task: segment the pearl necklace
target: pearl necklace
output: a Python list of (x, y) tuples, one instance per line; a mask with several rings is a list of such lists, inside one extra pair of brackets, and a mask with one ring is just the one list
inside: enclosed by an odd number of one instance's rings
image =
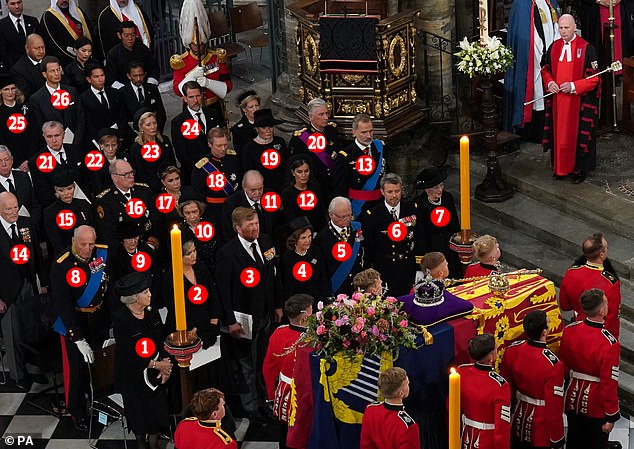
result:
[(429, 203), (431, 203), (433, 205), (437, 206), (441, 205), (442, 201), (442, 197), (435, 201), (428, 197), (427, 200), (428, 198)]
[(298, 253), (298, 255), (303, 257), (304, 256), (306, 255), (308, 250), (307, 250), (302, 253), (301, 253), (296, 250), (295, 251), (297, 255)]

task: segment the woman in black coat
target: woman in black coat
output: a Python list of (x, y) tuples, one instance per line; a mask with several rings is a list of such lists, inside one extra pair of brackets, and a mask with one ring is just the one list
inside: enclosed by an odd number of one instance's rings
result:
[(92, 59), (93, 49), (92, 41), (86, 37), (80, 37), (75, 42), (74, 47), (76, 51), (76, 55), (75, 60), (69, 63), (64, 69), (64, 73), (67, 83), (76, 88), (79, 95), (88, 89), (91, 85), (86, 81), (85, 66), (90, 62), (97, 62), (96, 60)]
[[(290, 174), (291, 180), (290, 184), (286, 186), (282, 192), (282, 198), (284, 222), (289, 223), (298, 217), (306, 216), (315, 229), (323, 229), (326, 223), (326, 216), (327, 204), (324, 197), (322, 187), (311, 177), (311, 168), (308, 156), (304, 154), (291, 156), (288, 168)], [(310, 191), (313, 195), (308, 195)], [(305, 196), (300, 196), (303, 192)], [(304, 205), (304, 209), (300, 206)]]
[[(42, 132), (36, 128), (34, 115), (25, 102), (23, 93), (18, 90), (15, 83), (15, 78), (9, 74), (2, 74), (0, 78), (0, 144), (6, 145), (12, 153), (14, 157), (13, 167), (17, 168), (20, 166), (39, 151), (39, 139)], [(17, 118), (12, 119), (9, 124), (9, 117), (14, 114), (19, 114), (25, 118), (24, 122)]]
[(238, 98), (238, 104), (243, 117), (231, 128), (233, 147), (240, 161), (242, 152), (242, 150), (247, 143), (256, 137), (257, 133), (253, 127), (255, 110), (256, 111), (260, 109), (260, 99), (255, 91), (249, 90), (242, 93)]

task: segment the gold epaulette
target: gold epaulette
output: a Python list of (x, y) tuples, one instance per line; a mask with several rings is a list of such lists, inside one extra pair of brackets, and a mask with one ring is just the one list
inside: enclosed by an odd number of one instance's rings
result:
[(227, 149), (226, 154), (229, 155), (237, 156), (237, 154), (235, 150), (233, 149)]
[(175, 54), (171, 56), (170, 61), (170, 65), (173, 70), (179, 70), (186, 66), (185, 65), (183, 58), (187, 55), (187, 52), (186, 52), (182, 54)]
[(308, 129), (307, 128), (307, 127), (306, 127), (299, 129), (294, 132), (294, 136), (300, 137), (299, 136)]
[(134, 186), (139, 186), (149, 188), (149, 185), (145, 183), (135, 182)]
[(337, 127), (337, 123), (335, 122), (328, 122), (328, 126), (329, 125), (333, 127)]
[(340, 154), (345, 157), (348, 157), (348, 153), (344, 152), (346, 151), (340, 150), (339, 153)]
[(227, 51), (226, 50), (221, 48), (217, 48), (217, 49), (213, 51), (217, 52), (217, 61), (220, 63), (227, 63), (228, 59)]
[(198, 418), (196, 417), (187, 417), (183, 419), (186, 421), (198, 421)]
[(96, 196), (96, 198), (101, 199), (103, 196), (111, 191), (111, 188), (107, 188)]
[(95, 247), (103, 249), (108, 249), (108, 245), (102, 244), (95, 244)]
[(63, 254), (57, 259), (57, 263), (61, 263), (66, 259), (67, 259), (70, 254), (70, 252), (68, 251)]
[(224, 430), (219, 427), (215, 427), (217, 428), (214, 428), (214, 432), (224, 443), (226, 445), (230, 444), (233, 441), (231, 437)]
[(204, 157), (197, 162), (196, 161), (195, 167), (199, 169), (203, 167), (203, 166), (209, 162), (209, 159), (206, 157)]

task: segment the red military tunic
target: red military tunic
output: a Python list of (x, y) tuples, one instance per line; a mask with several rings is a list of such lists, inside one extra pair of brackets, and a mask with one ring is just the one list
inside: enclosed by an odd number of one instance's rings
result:
[(510, 418), (511, 414), (510, 399), (510, 386), (503, 377), (493, 371), (492, 367), (476, 363), (459, 366), (457, 370), (461, 377), (461, 404), (463, 416), (462, 449), (510, 449)]
[(220, 421), (202, 421), (195, 418), (187, 418), (182, 421), (178, 425), (174, 435), (174, 443), (175, 449), (238, 449), (236, 441), (231, 438), (220, 426)]
[[(206, 72), (212, 70), (219, 69), (205, 75), (209, 79), (224, 82), (227, 87), (227, 92), (230, 92), (232, 88), (232, 83), (230, 79), (230, 74), (228, 66), (225, 61), (226, 53), (218, 55), (214, 54), (210, 49), (202, 60), (202, 64)], [(173, 55), (170, 60), (173, 71), (173, 90), (179, 96), (183, 96), (179, 88), (180, 83), (184, 80), (188, 73), (192, 71), (198, 64), (198, 58), (190, 50), (180, 55)], [(219, 98), (210, 90), (205, 88), (205, 106), (214, 102)]]
[(360, 449), (420, 449), (420, 439), (419, 426), (405, 411), (403, 405), (394, 405), (383, 402), (375, 402), (367, 406), (363, 417), (361, 433)]
[(291, 393), (291, 384), (295, 362), (295, 345), (305, 328), (291, 324), (278, 327), (273, 333), (269, 339), (269, 343), (263, 364), (263, 375), (267, 391), (267, 398), (274, 401), (273, 415), (283, 422), (288, 422), (288, 416)]
[(561, 309), (565, 311), (575, 310), (575, 320), (582, 321), (586, 316), (581, 307), (580, 300), (581, 294), (587, 290), (593, 288), (599, 288), (604, 292), (608, 300), (608, 314), (605, 318), (605, 323), (604, 327), (613, 335), (618, 339), (620, 326), (619, 313), (621, 301), (620, 283), (611, 273), (604, 269), (603, 265), (586, 262), (586, 265), (574, 266), (568, 269), (561, 283), (559, 300)]
[(563, 446), (565, 440), (563, 416), (564, 400), (564, 367), (555, 354), (548, 349), (545, 342), (529, 340), (517, 342), (508, 347), (501, 362), (500, 373), (510, 384), (515, 393), (516, 400), (512, 416), (511, 425), (512, 434), (522, 442), (535, 447), (548, 447), (553, 448)]
[(559, 352), (560, 359), (570, 371), (570, 383), (567, 388), (565, 398), (565, 413), (572, 413), (589, 417), (603, 419), (607, 422), (616, 422), (619, 418), (619, 404), (617, 395), (619, 372), (620, 343), (602, 324), (587, 319), (570, 324), (564, 329)]
[(484, 276), (488, 276), (491, 272), (495, 271), (499, 272), (500, 268), (494, 265), (485, 264), (480, 262), (469, 264), (465, 271), (464, 278)]

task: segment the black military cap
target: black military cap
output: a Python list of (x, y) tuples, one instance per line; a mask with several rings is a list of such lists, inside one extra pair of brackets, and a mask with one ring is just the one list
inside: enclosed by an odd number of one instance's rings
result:
[(129, 296), (140, 293), (149, 288), (152, 282), (152, 275), (146, 272), (137, 272), (135, 271), (120, 278), (115, 285), (116, 292), (119, 297), (125, 296)]
[(415, 185), (417, 189), (425, 189), (432, 188), (436, 186), (442, 182), (447, 178), (448, 173), (446, 168), (428, 167), (422, 170), (416, 177)]

